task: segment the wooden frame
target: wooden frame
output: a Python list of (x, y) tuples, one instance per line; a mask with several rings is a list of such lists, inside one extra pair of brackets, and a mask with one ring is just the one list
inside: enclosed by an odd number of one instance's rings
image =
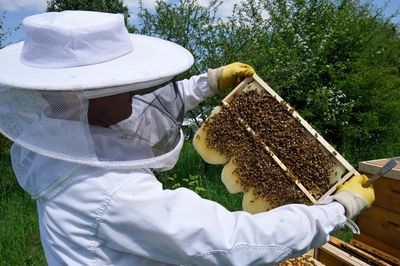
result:
[(335, 237), (331, 237), (328, 243), (319, 248), (314, 250), (314, 254), (311, 255), (321, 263), (331, 266), (341, 266), (348, 265), (355, 266), (378, 265), (383, 266), (400, 265), (400, 259), (399, 259), (371, 246), (365, 244), (356, 240), (352, 240), (350, 244), (343, 241)]
[(366, 252), (371, 255), (376, 257), (384, 259), (384, 260), (389, 262), (394, 265), (400, 265), (400, 258), (397, 258), (381, 250), (366, 244), (360, 241), (353, 239), (352, 240), (350, 244), (355, 247)]
[[(229, 109), (231, 101), (243, 91), (256, 90), (260, 93), (267, 93), (276, 99), (280, 103), (284, 105), (288, 111), (293, 117), (296, 120), (301, 124), (308, 134), (309, 134), (318, 141), (321, 145), (331, 156), (335, 164), (335, 167), (339, 167), (343, 172), (340, 177), (334, 179), (334, 185), (320, 197), (316, 198), (304, 187), (296, 176), (289, 170), (278, 156), (263, 142), (259, 141), (264, 149), (273, 159), (277, 164), (307, 197), (312, 203), (323, 200), (330, 195), (336, 190), (336, 186), (343, 183), (348, 180), (351, 176), (359, 174), (356, 169), (341, 156), (317, 131), (312, 128), (310, 124), (306, 121), (288, 104), (272, 89), (259, 77), (256, 74), (252, 77), (244, 80), (222, 100), (222, 105)], [(253, 131), (246, 121), (238, 117), (239, 121), (254, 139), (261, 139), (257, 137), (257, 133)]]
[(316, 256), (316, 259), (322, 263), (323, 263), (330, 266), (341, 266), (345, 265), (360, 266), (367, 266), (371, 265), (355, 257), (343, 250), (329, 243), (327, 243), (318, 249)]

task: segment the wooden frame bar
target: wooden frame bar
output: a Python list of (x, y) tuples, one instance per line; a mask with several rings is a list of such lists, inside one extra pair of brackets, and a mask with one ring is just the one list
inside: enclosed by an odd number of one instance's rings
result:
[(350, 253), (356, 254), (359, 258), (363, 260), (363, 261), (372, 262), (378, 265), (385, 266), (390, 266), (392, 265), (388, 263), (369, 253), (343, 241), (337, 238), (333, 237), (331, 237), (329, 241), (329, 243), (341, 249)]
[(324, 263), (322, 256), (324, 253), (329, 255), (334, 258), (337, 263), (338, 264), (332, 265), (329, 266), (340, 266), (344, 265), (361, 266), (370, 266), (370, 264), (364, 262), (341, 249), (329, 243), (328, 243), (319, 248), (319, 250), (316, 259)]
[(391, 263), (394, 265), (400, 265), (400, 258), (397, 258), (383, 251), (371, 246), (364, 243), (360, 241), (353, 239), (352, 238), (351, 245), (362, 250), (364, 250), (368, 252), (369, 254), (382, 258)]

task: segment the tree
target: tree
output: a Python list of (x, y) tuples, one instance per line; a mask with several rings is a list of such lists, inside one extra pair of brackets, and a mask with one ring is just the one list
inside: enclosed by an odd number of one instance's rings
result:
[(216, 15), (216, 11), (221, 2), (220, 0), (212, 0), (207, 7), (199, 5), (198, 0), (180, 0), (175, 3), (169, 3), (165, 1), (157, 1), (154, 13), (148, 11), (143, 5), (142, 1), (140, 1), (139, 23), (137, 31), (142, 34), (153, 36), (174, 42), (186, 48), (193, 54), (196, 59), (195, 66), (188, 75), (198, 74), (205, 71), (207, 67), (214, 64), (213, 59), (216, 53), (216, 43), (215, 26), (218, 22)]
[(2, 12), (0, 15), (0, 47), (1, 49), (4, 45), (4, 42), (8, 36), (9, 35), (7, 31), (4, 28), (4, 22), (5, 16), (5, 12)]
[(81, 10), (96, 11), (114, 13), (120, 13), (124, 15), (126, 25), (130, 16), (128, 8), (124, 3), (123, 0), (51, 0), (47, 2), (47, 11), (52, 11), (75, 10)]
[(332, 144), (353, 163), (366, 159), (393, 156), (400, 154), (400, 80), (400, 38), (395, 25), (369, 2), (362, 4), (357, 0), (246, 0), (236, 5), (231, 15), (225, 19), (218, 19), (216, 15), (219, 3), (205, 7), (200, 6), (196, 0), (182, 0), (174, 5), (162, 1), (158, 2), (154, 13), (150, 12), (142, 7), (139, 17), (142, 23), (139, 32), (167, 39), (179, 43), (187, 48), (194, 54), (196, 67), (190, 74), (203, 72), (209, 67), (221, 66), (234, 61), (243, 61), (254, 66), (258, 74), (265, 80)]
[[(195, 59), (194, 66), (188, 71), (179, 76), (179, 78), (186, 78), (197, 74), (204, 73), (208, 67), (219, 67), (221, 63), (222, 49), (217, 48), (223, 43), (219, 37), (219, 31), (220, 19), (217, 18), (216, 12), (221, 3), (221, 0), (214, 0), (210, 2), (208, 6), (201, 6), (197, 0), (180, 0), (175, 3), (168, 3), (164, 1), (156, 1), (155, 12), (151, 12), (144, 8), (142, 1), (140, 1), (139, 23), (136, 31), (141, 34), (157, 37), (174, 42), (186, 48), (193, 54)], [(197, 121), (196, 117), (202, 116), (203, 122), (211, 111), (213, 108), (202, 108), (204, 102), (200, 107), (190, 112), (191, 119)], [(210, 98), (206, 101), (205, 105), (215, 106), (220, 98)]]
[(348, 159), (354, 163), (366, 159), (393, 156), (400, 153), (400, 137), (398, 139), (400, 123), (399, 80), (400, 40), (394, 25), (369, 3), (361, 4), (357, 0), (339, 1), (324, 0), (320, 1), (313, 0), (279, 1), (266, 0), (262, 1), (269, 12), (270, 32), (272, 36), (262, 65), (256, 67), (260, 73), (281, 96), (288, 101)]
[(4, 24), (4, 23), (6, 16), (6, 12), (0, 10), (0, 49), (7, 45), (6, 41), (8, 37), (10, 37), (12, 33), (18, 30), (19, 30), (20, 27), (18, 26), (11, 28), (6, 28)]

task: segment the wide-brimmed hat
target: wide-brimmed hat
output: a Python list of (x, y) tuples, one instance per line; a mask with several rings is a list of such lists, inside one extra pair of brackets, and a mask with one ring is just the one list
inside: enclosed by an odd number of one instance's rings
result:
[(129, 86), (129, 90), (137, 90), (161, 84), (190, 68), (193, 63), (193, 57), (189, 51), (174, 43), (157, 38), (134, 34), (129, 34), (124, 23), (124, 17), (120, 14), (114, 14), (86, 11), (65, 11), (61, 12), (49, 12), (28, 17), (22, 22), (27, 36), (25, 41), (0, 49), (0, 86), (12, 87), (26, 89), (59, 91), (90, 90), (104, 88)]

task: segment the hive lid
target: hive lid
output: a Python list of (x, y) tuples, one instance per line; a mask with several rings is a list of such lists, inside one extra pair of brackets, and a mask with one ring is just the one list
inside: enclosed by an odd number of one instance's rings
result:
[[(392, 158), (387, 158), (383, 159), (379, 159), (361, 162), (359, 164), (358, 171), (363, 172), (371, 174), (375, 174), (379, 172), (379, 170)], [(400, 180), (400, 161), (397, 166), (384, 175), (385, 177), (394, 179), (399, 180)]]

